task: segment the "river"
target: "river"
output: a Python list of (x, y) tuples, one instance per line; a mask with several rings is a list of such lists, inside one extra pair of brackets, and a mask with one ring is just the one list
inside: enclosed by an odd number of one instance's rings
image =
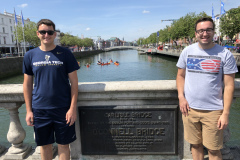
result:
[[(115, 51), (107, 52), (96, 55), (89, 57), (78, 59), (82, 67), (78, 71), (78, 76), (79, 82), (96, 82), (119, 81), (132, 81), (155, 80), (172, 80), (176, 78), (177, 70), (176, 64), (177, 62), (177, 58), (163, 56), (157, 55), (141, 55), (135, 50), (125, 50), (121, 51)], [(240, 143), (240, 135), (239, 131), (240, 127), (239, 115), (240, 111), (240, 98), (236, 99), (231, 108), (230, 121), (229, 128), (230, 126), (231, 138), (228, 143), (230, 146), (239, 145)], [(7, 111), (0, 108), (0, 121), (5, 123), (1, 123), (0, 136), (0, 145), (10, 146), (10, 145), (6, 138), (9, 125), (9, 116)], [(20, 120), (26, 132), (26, 137), (24, 142), (29, 144), (35, 146), (33, 138), (33, 129), (27, 126), (25, 122), (25, 104), (19, 110)], [(16, 76), (2, 80), (0, 80), (0, 84), (17, 84), (23, 82), (23, 75), (18, 75), (20, 76)], [(121, 65), (117, 66), (113, 64), (103, 66), (97, 65), (97, 61), (101, 58), (103, 62), (107, 62), (111, 59), (114, 61), (119, 61)], [(240, 78), (240, 74), (238, 72), (235, 77)], [(89, 67), (85, 67), (88, 62), (90, 65)]]

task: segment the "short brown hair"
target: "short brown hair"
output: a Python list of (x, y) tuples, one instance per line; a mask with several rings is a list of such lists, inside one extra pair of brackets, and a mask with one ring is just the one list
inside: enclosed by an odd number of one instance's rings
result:
[(41, 19), (37, 24), (37, 30), (38, 30), (40, 25), (43, 24), (49, 26), (53, 26), (54, 32), (55, 30), (55, 25), (51, 20), (47, 19)]
[(198, 19), (195, 24), (195, 30), (196, 32), (197, 25), (198, 23), (208, 21), (212, 22), (213, 26), (213, 30), (215, 30), (215, 24), (212, 19), (213, 18), (208, 17), (205, 17)]

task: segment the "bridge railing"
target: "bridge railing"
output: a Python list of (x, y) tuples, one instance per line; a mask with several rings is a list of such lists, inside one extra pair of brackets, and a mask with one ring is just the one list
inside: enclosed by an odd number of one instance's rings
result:
[[(78, 90), (79, 90), (78, 101), (78, 106), (122, 106), (131, 105), (131, 106), (138, 105), (178, 105), (178, 98), (175, 80), (161, 80), (157, 81), (135, 81), (113, 82), (82, 83), (79, 83)], [(22, 84), (8, 84), (6, 85), (0, 85), (0, 108), (6, 109), (9, 113), (10, 118), (9, 129), (7, 135), (7, 139), (12, 146), (6, 151), (6, 147), (0, 145), (0, 159), (2, 157), (6, 159), (22, 159), (28, 155), (34, 156), (30, 154), (33, 152), (31, 146), (23, 143), (26, 135), (25, 131), (21, 125), (18, 110), (22, 105), (24, 103), (23, 90)], [(81, 143), (79, 140), (72, 143), (71, 146), (71, 153), (72, 159), (79, 159), (83, 156), (81, 152)], [(186, 157), (190, 155), (189, 149), (186, 150), (182, 147), (189, 148), (185, 146), (189, 144), (185, 143), (178, 144), (178, 153), (181, 154), (180, 157)], [(240, 97), (240, 79), (235, 79), (235, 87), (234, 98)], [(79, 116), (76, 122), (76, 126), (77, 138), (80, 139)], [(178, 139), (182, 142), (183, 140), (182, 135), (179, 135)], [(181, 129), (181, 118), (179, 118), (178, 122)], [(39, 156), (39, 151), (35, 150), (38, 154)]]

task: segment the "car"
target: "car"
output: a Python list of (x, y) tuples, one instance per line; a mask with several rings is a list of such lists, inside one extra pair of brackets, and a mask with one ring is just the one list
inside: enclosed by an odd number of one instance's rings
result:
[(87, 47), (82, 47), (81, 51), (88, 51), (90, 49)]
[(6, 58), (8, 56), (5, 54), (1, 54), (1, 58)]

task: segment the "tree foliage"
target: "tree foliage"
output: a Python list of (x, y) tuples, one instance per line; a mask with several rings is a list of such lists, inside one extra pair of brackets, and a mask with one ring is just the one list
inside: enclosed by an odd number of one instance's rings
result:
[[(37, 24), (35, 22), (31, 22), (31, 21), (27, 23), (26, 23), (22, 29), (22, 25), (20, 24), (17, 25), (17, 30), (16, 28), (14, 33), (15, 35), (15, 41), (16, 39), (16, 34), (18, 38), (18, 42), (21, 43), (19, 42), (24, 42), (24, 39), (25, 37), (25, 42), (30, 44), (30, 46), (32, 46), (36, 47), (40, 45), (40, 41), (39, 38), (38, 38), (36, 33), (37, 29)], [(24, 28), (24, 38), (23, 37), (23, 30)]]
[[(177, 40), (180, 38), (194, 38), (195, 36), (195, 22), (201, 17), (210, 17), (204, 12), (202, 12), (197, 15), (194, 13), (189, 13), (185, 16), (177, 20), (174, 20), (171, 26), (166, 26), (164, 29), (160, 29), (159, 31), (159, 35), (158, 40), (164, 43), (166, 42), (166, 43), (170, 41), (170, 39), (173, 40)], [(138, 44), (140, 44), (139, 41), (140, 39), (142, 40), (142, 44), (156, 43), (156, 37), (157, 31), (156, 33), (152, 33), (149, 37), (143, 40), (141, 37), (138, 41), (137, 40)]]
[(236, 34), (240, 32), (240, 8), (234, 8), (230, 10), (225, 13), (220, 19), (220, 31), (223, 35), (227, 35), (232, 40), (235, 34)]
[[(15, 41), (17, 37), (19, 43), (24, 42), (23, 35), (23, 30), (24, 28), (24, 34), (25, 42), (32, 46), (36, 47), (40, 45), (40, 41), (36, 33), (37, 29), (37, 25), (35, 22), (31, 22), (25, 23), (24, 27), (23, 29), (21, 23), (17, 25), (17, 30), (16, 28), (14, 34), (18, 36), (16, 37), (15, 35)], [(73, 46), (77, 45), (78, 47), (89, 46), (89, 47), (94, 45), (93, 40), (89, 38), (81, 39), (77, 36), (70, 35), (70, 33), (60, 33), (60, 43), (65, 46)]]
[(87, 38), (83, 39), (83, 46), (93, 46), (94, 45), (93, 41), (94, 40), (90, 38)]
[(81, 39), (77, 36), (70, 35), (70, 33), (65, 33), (67, 34), (62, 33), (61, 35), (60, 42), (62, 45), (67, 46), (75, 46), (75, 45), (79, 47), (87, 46), (90, 47), (88, 46), (92, 46), (94, 45), (93, 40), (89, 38)]

